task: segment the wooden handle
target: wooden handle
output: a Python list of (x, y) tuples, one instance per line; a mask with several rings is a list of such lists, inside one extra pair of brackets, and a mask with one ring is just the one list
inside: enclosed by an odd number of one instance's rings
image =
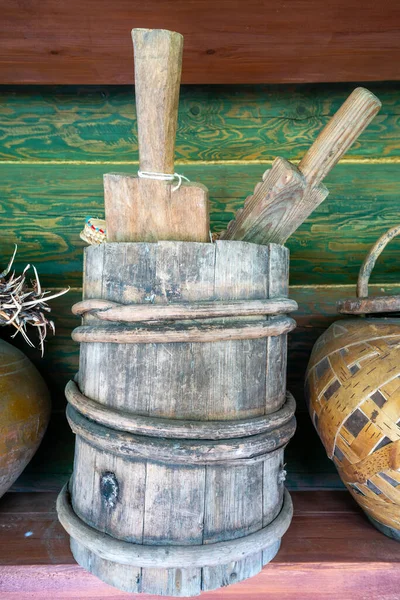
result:
[(136, 108), (137, 112), (139, 155), (140, 170), (165, 173), (174, 173), (174, 155), (182, 61), (183, 37), (178, 33), (164, 30), (132, 29), (132, 36), (134, 51)]
[(355, 298), (349, 298), (337, 302), (337, 311), (342, 314), (361, 315), (383, 313), (388, 313), (399, 312), (400, 308), (400, 295), (368, 297), (368, 290), (369, 280), (373, 269), (378, 258), (389, 242), (394, 238), (400, 235), (400, 224), (385, 232), (370, 249), (360, 269), (357, 284), (357, 293)]
[(399, 235), (400, 235), (400, 225), (397, 225), (389, 230), (379, 238), (371, 248), (364, 260), (359, 273), (357, 285), (357, 298), (364, 298), (368, 297), (368, 285), (370, 276), (375, 265), (376, 261), (384, 249), (391, 240)]
[(299, 164), (299, 170), (305, 175), (308, 187), (314, 187), (318, 185), (346, 152), (372, 120), (382, 106), (380, 100), (367, 89), (359, 87), (354, 90), (341, 107), (321, 132), (308, 152)]

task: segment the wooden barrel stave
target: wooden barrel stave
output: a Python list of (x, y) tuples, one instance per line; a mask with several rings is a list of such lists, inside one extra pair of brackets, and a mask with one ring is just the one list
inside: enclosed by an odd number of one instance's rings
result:
[[(199, 344), (189, 343), (174, 343), (173, 361), (169, 344), (81, 344), (80, 387), (85, 395), (96, 400), (100, 403), (137, 414), (179, 419), (202, 420), (226, 420), (260, 416), (265, 413), (266, 381), (265, 366), (267, 362), (265, 339), (257, 340), (239, 340)], [(99, 375), (96, 379), (87, 376), (94, 368)], [(115, 394), (116, 387), (127, 391), (120, 395)], [(166, 388), (168, 392), (168, 402), (164, 401)], [(248, 361), (250, 354), (255, 360)]]
[(94, 552), (90, 551), (72, 537), (71, 536), (70, 541), (71, 552), (78, 564), (91, 573), (99, 578), (106, 583), (124, 591), (134, 593), (140, 593), (142, 589), (142, 568), (128, 565), (122, 565), (118, 563), (101, 558)]

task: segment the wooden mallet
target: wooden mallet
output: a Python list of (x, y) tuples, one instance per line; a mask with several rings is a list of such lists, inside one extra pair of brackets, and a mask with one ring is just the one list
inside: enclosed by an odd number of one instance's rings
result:
[(274, 242), (282, 245), (328, 195), (328, 189), (321, 183), (324, 178), (356, 140), (378, 112), (381, 106), (380, 100), (365, 88), (356, 88), (321, 132), (308, 152), (297, 167), (281, 157), (276, 158), (271, 169), (265, 172), (262, 181), (256, 185), (253, 194), (246, 199), (244, 207), (237, 212), (234, 220), (229, 223), (227, 230), (220, 235), (220, 239), (239, 240), (262, 244)]
[(182, 61), (183, 38), (180, 34), (165, 30), (133, 29), (132, 34), (134, 48), (136, 104), (138, 128), (139, 156), (139, 175), (113, 174), (104, 174), (104, 187), (107, 242), (134, 242), (139, 241), (154, 242), (162, 240), (209, 242), (209, 220), (208, 189), (199, 183), (189, 183), (174, 175), (174, 155)]

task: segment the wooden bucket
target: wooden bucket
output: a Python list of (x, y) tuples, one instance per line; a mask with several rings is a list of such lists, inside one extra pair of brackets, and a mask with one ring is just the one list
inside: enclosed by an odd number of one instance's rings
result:
[(288, 249), (278, 245), (261, 246), (244, 242), (220, 241), (212, 244), (176, 242), (103, 244), (85, 249), (84, 300), (73, 308), (75, 313), (83, 315), (83, 324), (73, 332), (73, 338), (81, 343), (79, 376), (67, 385), (68, 418), (76, 437), (74, 471), (71, 482), (58, 497), (59, 518), (71, 537), (71, 549), (78, 563), (107, 582), (125, 591), (180, 596), (190, 596), (244, 579), (256, 573), (275, 556), (292, 516), (290, 496), (284, 489), (283, 449), (295, 430), (294, 399), (286, 393), (286, 336), (296, 323), (284, 313), (297, 309), (294, 301), (288, 300)]

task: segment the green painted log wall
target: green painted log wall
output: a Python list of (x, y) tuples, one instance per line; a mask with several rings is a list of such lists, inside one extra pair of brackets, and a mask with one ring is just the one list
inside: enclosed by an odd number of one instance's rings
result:
[[(0, 250), (4, 266), (16, 242), (18, 246), (17, 270), (28, 262), (36, 265), (46, 286), (56, 289), (69, 284), (70, 293), (53, 303), (57, 335), (48, 342), (45, 358), (40, 360), (39, 352), (30, 350), (19, 340), (14, 340), (33, 360), (48, 382), (53, 395), (53, 415), (46, 441), (13, 489), (57, 489), (71, 470), (74, 442), (64, 416), (64, 385), (77, 369), (78, 346), (69, 337), (77, 321), (70, 313), (70, 306), (81, 297), (83, 243), (78, 237), (86, 216), (103, 216), (102, 174), (109, 171), (136, 172), (138, 158), (133, 89), (128, 87), (2, 87), (0, 92)], [(330, 196), (288, 241), (291, 254), (291, 296), (299, 302), (298, 327), (290, 339), (288, 383), (298, 401), (298, 431), (287, 451), (289, 484), (292, 488), (337, 487), (340, 483), (308, 419), (302, 396), (302, 384), (307, 361), (313, 344), (322, 331), (335, 319), (335, 304), (338, 298), (353, 295), (359, 267), (368, 248), (385, 230), (400, 221), (400, 84), (380, 83), (369, 86), (383, 101), (382, 111), (341, 163), (326, 180)], [(204, 183), (210, 190), (212, 230), (223, 229), (277, 154), (297, 162), (355, 85), (323, 85), (293, 86), (187, 86), (182, 89), (176, 154), (177, 170), (190, 178)], [(399, 292), (399, 242), (394, 241), (379, 260), (374, 273), (372, 291)], [(2, 330), (6, 340), (12, 331)]]

